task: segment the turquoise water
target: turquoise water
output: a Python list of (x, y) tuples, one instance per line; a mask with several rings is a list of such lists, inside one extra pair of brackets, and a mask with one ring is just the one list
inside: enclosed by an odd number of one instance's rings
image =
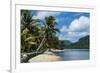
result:
[(68, 49), (63, 52), (59, 52), (58, 55), (62, 57), (64, 61), (73, 60), (89, 60), (89, 55), (90, 57), (89, 50), (90, 49)]

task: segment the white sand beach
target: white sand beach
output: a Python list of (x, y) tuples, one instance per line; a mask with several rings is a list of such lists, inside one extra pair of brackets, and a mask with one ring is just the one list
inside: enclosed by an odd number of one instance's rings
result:
[(57, 56), (53, 54), (49, 54), (45, 53), (43, 54), (41, 54), (37, 56), (32, 58), (28, 61), (29, 63), (36, 62), (48, 62), (57, 61), (61, 61), (63, 59), (59, 56)]

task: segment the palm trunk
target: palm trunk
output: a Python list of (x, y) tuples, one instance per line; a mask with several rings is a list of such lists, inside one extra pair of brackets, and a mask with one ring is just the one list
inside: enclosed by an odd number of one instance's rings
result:
[(37, 53), (39, 51), (44, 44), (46, 40), (45, 35), (37, 49)]

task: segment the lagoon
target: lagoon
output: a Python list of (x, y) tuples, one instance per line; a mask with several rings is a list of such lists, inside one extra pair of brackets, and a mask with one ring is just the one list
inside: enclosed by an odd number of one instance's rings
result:
[(89, 60), (90, 54), (90, 53), (89, 49), (67, 49), (62, 52), (57, 53), (57, 55), (61, 56), (63, 59), (63, 61), (67, 61), (76, 60)]

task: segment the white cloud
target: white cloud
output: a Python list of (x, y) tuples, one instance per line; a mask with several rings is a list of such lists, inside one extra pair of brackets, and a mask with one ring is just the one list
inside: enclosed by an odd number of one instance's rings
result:
[(47, 16), (53, 15), (54, 16), (59, 15), (61, 13), (59, 12), (48, 12), (42, 11), (38, 11), (36, 15), (33, 16), (34, 19), (43, 19)]
[(61, 34), (59, 37), (59, 39), (64, 40), (64, 39), (69, 40), (73, 42), (79, 41), (78, 40), (82, 37), (83, 37), (87, 35), (89, 35), (89, 26), (90, 22), (88, 17), (82, 16), (78, 19), (73, 20), (69, 26), (70, 27), (68, 27), (64, 25), (62, 27), (60, 30), (60, 31), (65, 34)]
[(67, 26), (63, 25), (61, 29), (59, 30), (62, 32), (67, 32), (68, 30)]
[(60, 34), (59, 37), (60, 40), (70, 40), (72, 42), (76, 42), (81, 38), (87, 35), (89, 35), (89, 32), (67, 32), (69, 33)]
[(69, 31), (78, 32), (83, 31), (89, 29), (89, 27), (90, 21), (88, 17), (82, 16), (78, 19), (76, 19), (72, 21), (69, 27)]
[(89, 27), (90, 21), (88, 17), (82, 16), (78, 19), (73, 20), (69, 26), (69, 29), (68, 27), (64, 25), (61, 29), (61, 32), (69, 32), (67, 31), (76, 32), (80, 32), (89, 31)]
[(68, 32), (68, 35), (71, 37), (82, 37), (90, 34), (88, 33), (90, 32), (84, 32), (86, 31), (82, 32)]

